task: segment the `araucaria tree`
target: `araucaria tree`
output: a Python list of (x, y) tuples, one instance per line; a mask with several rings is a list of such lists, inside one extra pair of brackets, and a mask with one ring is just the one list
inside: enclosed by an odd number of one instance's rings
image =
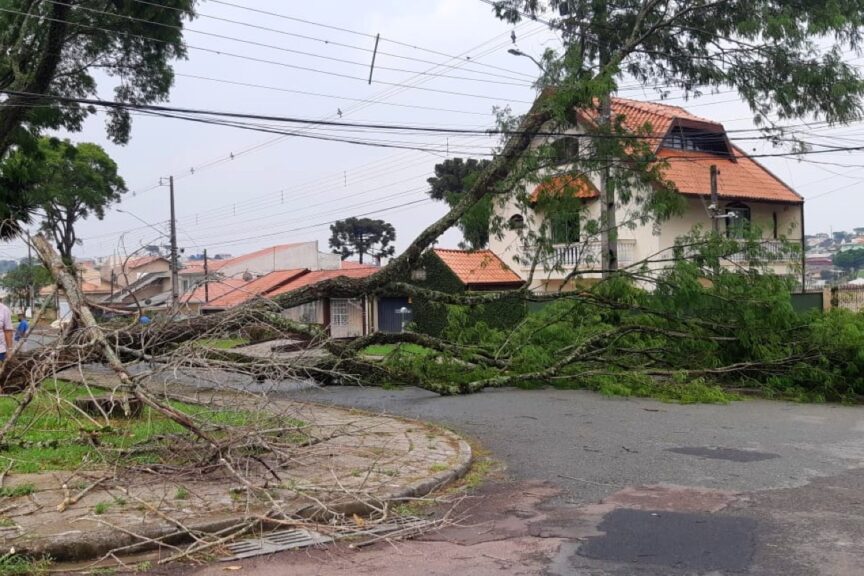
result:
[[(445, 201), (451, 207), (457, 205), (471, 187), (478, 176), (489, 164), (489, 160), (453, 158), (435, 165), (434, 170), (436, 176), (426, 179), (430, 187), (428, 193), (433, 199)], [(491, 198), (484, 198), (465, 213), (459, 221), (458, 225), (463, 235), (467, 247), (474, 250), (485, 248), (489, 240), (489, 231), (493, 205)]]
[[(115, 80), (114, 96), (117, 101), (143, 104), (166, 100), (174, 78), (171, 62), (186, 55), (182, 34), (184, 20), (192, 17), (195, 0), (166, 0), (156, 4), (143, 2), (106, 2), (99, 0), (8, 0), (0, 14), (0, 161), (14, 148), (37, 157), (4, 166), (0, 175), (0, 237), (7, 238), (19, 232), (21, 222), (29, 222), (35, 203), (29, 193), (38, 156), (37, 139), (44, 130), (61, 128), (70, 131), (79, 131), (85, 118), (96, 112), (96, 108), (63, 99), (92, 97), (105, 92), (92, 72), (98, 68), (101, 79)], [(107, 110), (107, 132), (114, 143), (128, 142), (132, 117), (126, 109), (118, 107)]]
[(396, 237), (395, 229), (392, 225), (382, 220), (352, 217), (336, 222), (330, 226), (331, 234), (329, 245), (333, 252), (341, 255), (343, 260), (355, 255), (359, 256), (360, 263), (364, 263), (364, 255), (368, 255), (378, 259), (392, 256), (396, 248), (392, 245)]
[[(104, 216), (106, 208), (119, 201), (126, 188), (124, 181), (117, 173), (117, 165), (100, 146), (90, 143), (73, 144), (67, 140), (41, 138), (39, 142), (40, 161), (38, 170), (35, 175), (30, 195), (42, 212), (42, 229), (51, 235), (62, 258), (69, 264), (73, 261), (72, 250), (78, 241), (74, 224), (92, 215), (101, 220)], [(23, 152), (15, 151), (8, 160), (15, 163)]]

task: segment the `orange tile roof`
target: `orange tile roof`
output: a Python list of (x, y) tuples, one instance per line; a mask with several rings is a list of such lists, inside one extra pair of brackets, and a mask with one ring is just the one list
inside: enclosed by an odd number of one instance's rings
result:
[[(650, 125), (652, 135), (658, 136), (657, 142), (658, 146), (676, 119), (712, 125), (722, 132), (722, 124), (712, 120), (692, 114), (682, 107), (672, 105), (639, 101), (626, 98), (612, 97), (612, 117), (622, 117), (622, 123), (627, 130), (634, 131), (644, 130), (646, 125)], [(597, 120), (599, 113), (597, 109), (579, 111), (579, 114), (585, 119), (593, 123)]]
[(161, 256), (144, 256), (130, 259), (125, 263), (125, 269), (129, 270), (143, 266), (158, 260), (168, 260)]
[(457, 277), (462, 283), (469, 287), (479, 285), (522, 285), (524, 281), (490, 250), (465, 251), (461, 250), (437, 249), (432, 250), (441, 260)]
[(545, 179), (535, 187), (531, 195), (532, 202), (537, 202), (542, 195), (547, 195), (554, 196), (566, 193), (574, 197), (585, 199), (599, 198), (599, 192), (592, 182), (584, 176), (564, 175), (560, 175)]
[(803, 198), (769, 171), (748, 157), (733, 145), (734, 160), (706, 152), (663, 148), (656, 155), (668, 162), (668, 167), (664, 169), (664, 177), (674, 183), (680, 193), (687, 195), (697, 195), (706, 196), (710, 194), (710, 168), (712, 164), (718, 166), (718, 194), (722, 198), (798, 203), (803, 203)]
[[(680, 193), (687, 195), (710, 195), (710, 164), (716, 164), (720, 170), (718, 181), (719, 196), (726, 198), (796, 203), (803, 203), (803, 198), (769, 171), (736, 147), (729, 145), (735, 160), (707, 152), (662, 148), (663, 138), (676, 120), (700, 123), (725, 134), (722, 124), (690, 113), (682, 107), (664, 104), (644, 102), (616, 97), (612, 99), (613, 115), (622, 116), (625, 127), (632, 131), (640, 129), (646, 124), (650, 124), (653, 135), (657, 136), (655, 151), (658, 157), (668, 161), (669, 167), (663, 171), (665, 178), (675, 184)], [(582, 118), (592, 122), (597, 119), (597, 110), (581, 112)]]
[[(182, 264), (183, 267), (177, 272), (181, 275), (190, 275), (203, 274), (204, 270), (204, 266), (202, 261), (189, 261)], [(209, 267), (209, 261), (208, 263), (208, 269)]]
[(310, 272), (269, 293), (268, 296), (273, 297), (286, 293), (327, 280), (340, 277), (355, 278), (364, 278), (373, 274), (380, 269), (376, 267), (364, 267), (366, 266), (339, 270), (321, 270)]
[[(232, 278), (208, 282), (208, 294), (211, 301), (246, 284), (246, 280)], [(196, 287), (194, 290), (183, 295), (180, 299), (185, 303), (204, 303), (205, 299), (205, 287), (202, 285)]]
[(210, 308), (231, 308), (246, 302), (254, 297), (267, 295), (277, 288), (302, 276), (308, 272), (306, 269), (287, 270), (275, 271), (245, 283), (232, 290), (228, 291), (217, 297), (212, 297), (205, 307)]
[(374, 268), (378, 268), (378, 266), (374, 264), (362, 263), (357, 262), (348, 260), (343, 260), (341, 263), (341, 269), (345, 270), (348, 269), (357, 269)]
[(84, 293), (104, 293), (108, 294), (111, 290), (111, 284), (103, 281), (99, 284), (96, 284), (88, 282), (81, 282), (81, 288)]

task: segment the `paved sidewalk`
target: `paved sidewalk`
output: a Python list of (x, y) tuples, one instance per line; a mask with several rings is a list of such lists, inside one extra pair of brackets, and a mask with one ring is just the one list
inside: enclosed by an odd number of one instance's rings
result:
[[(116, 479), (110, 471), (91, 468), (83, 473), (64, 472), (7, 475), (2, 486), (7, 488), (31, 484), (36, 491), (24, 496), (0, 498), (0, 550), (15, 547), (17, 551), (51, 555), (56, 561), (95, 558), (111, 550), (165, 537), (190, 529), (213, 533), (266, 513), (273, 505), (247, 488), (221, 465), (205, 473), (165, 474), (155, 470), (121, 473)], [(425, 494), (463, 474), (471, 463), (471, 449), (461, 438), (450, 432), (420, 422), (283, 399), (275, 400), (228, 391), (207, 390), (174, 383), (152, 382), (152, 389), (168, 389), (173, 395), (234, 409), (264, 409), (308, 423), (304, 431), (319, 441), (292, 450), (290, 465), (276, 470), (251, 470), (246, 477), (253, 486), (263, 489), (289, 515), (309, 517), (321, 512), (322, 506), (349, 514), (368, 510), (366, 504)], [(57, 376), (72, 381), (86, 380), (93, 386), (113, 386), (116, 382), (105, 372), (73, 369)], [(104, 477), (103, 481), (62, 513), (57, 508), (67, 494), (75, 495)]]

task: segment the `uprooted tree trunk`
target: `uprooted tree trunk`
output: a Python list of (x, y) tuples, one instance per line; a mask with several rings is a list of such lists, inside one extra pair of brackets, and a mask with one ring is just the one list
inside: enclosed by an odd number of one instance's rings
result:
[(94, 347), (111, 368), (119, 381), (121, 389), (166, 417), (176, 422), (215, 448), (218, 448), (217, 444), (191, 420), (189, 416), (158, 400), (137, 383), (125, 367), (94, 317), (87, 303), (76, 278), (70, 273), (62, 260), (45, 237), (41, 233), (33, 238), (33, 245), (40, 257), (64, 291), (69, 304), (82, 326), (82, 331), (92, 342)]

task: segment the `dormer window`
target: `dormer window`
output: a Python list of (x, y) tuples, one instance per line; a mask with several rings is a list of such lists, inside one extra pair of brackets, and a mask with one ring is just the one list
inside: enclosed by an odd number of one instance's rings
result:
[(579, 155), (579, 138), (575, 136), (563, 136), (554, 141), (551, 145), (554, 159), (556, 165), (568, 164), (573, 162)]
[(674, 126), (665, 138), (663, 142), (663, 147), (681, 150), (706, 152), (710, 153), (727, 156), (729, 152), (725, 137), (722, 132), (715, 132), (694, 128), (679, 126)]

